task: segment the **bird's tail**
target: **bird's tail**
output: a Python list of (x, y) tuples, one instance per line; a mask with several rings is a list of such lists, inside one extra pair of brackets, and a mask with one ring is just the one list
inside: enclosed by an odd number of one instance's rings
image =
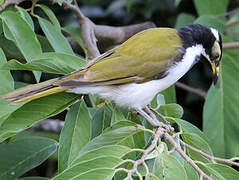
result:
[(4, 95), (0, 96), (0, 98), (6, 99), (10, 101), (9, 104), (17, 104), (22, 102), (29, 101), (35, 99), (53, 94), (64, 91), (68, 89), (67, 87), (62, 87), (54, 85), (54, 83), (59, 79), (57, 78), (50, 80), (40, 83), (36, 84), (21, 88)]

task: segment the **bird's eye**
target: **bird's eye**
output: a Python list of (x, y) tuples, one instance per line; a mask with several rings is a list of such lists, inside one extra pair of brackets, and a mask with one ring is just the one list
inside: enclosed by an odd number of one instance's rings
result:
[(213, 57), (210, 59), (214, 60), (217, 60), (219, 58), (219, 54), (215, 54), (211, 56)]
[(211, 54), (211, 58), (210, 56), (211, 60), (215, 61), (219, 61), (220, 59), (221, 53), (221, 49), (219, 43), (216, 41), (213, 46), (212, 49)]

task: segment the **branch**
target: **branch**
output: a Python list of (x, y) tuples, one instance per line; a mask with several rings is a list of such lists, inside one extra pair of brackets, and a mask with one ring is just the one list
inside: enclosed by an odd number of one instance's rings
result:
[(228, 49), (239, 48), (239, 42), (231, 42), (227, 43), (223, 43), (223, 49)]
[(97, 25), (95, 24), (80, 11), (80, 9), (76, 3), (74, 5), (64, 0), (63, 2), (63, 6), (67, 9), (69, 9), (73, 11), (79, 20), (81, 27), (82, 33), (81, 31), (81, 36), (83, 40), (85, 47), (90, 53), (93, 56), (90, 58), (94, 58), (100, 55), (100, 53), (97, 46), (97, 39), (106, 41), (110, 41), (111, 45), (114, 44), (118, 44), (123, 42), (136, 33), (149, 28), (155, 27), (155, 24), (151, 22), (147, 22), (134, 25), (125, 26), (121, 27), (115, 27), (103, 25)]
[(181, 140), (180, 139), (180, 144), (188, 148), (189, 149), (190, 149), (200, 154), (206, 158), (212, 161), (216, 161), (221, 162), (228, 164), (238, 166), (239, 168), (239, 163), (233, 161), (229, 159), (225, 159), (212, 156), (208, 154), (207, 154), (204, 152), (191, 146), (192, 145), (187, 144)]
[(5, 0), (5, 1), (0, 7), (0, 11), (4, 10), (7, 6), (12, 5), (17, 5), (24, 1), (27, 1), (25, 0)]
[(220, 14), (215, 17), (223, 17), (233, 15), (239, 12), (239, 8), (235, 9), (231, 11), (221, 14)]
[(172, 136), (170, 136), (166, 131), (164, 134), (164, 137), (173, 147), (184, 159), (187, 162), (199, 173), (199, 175), (207, 180), (212, 180), (212, 178), (211, 178), (201, 170), (189, 156), (180, 148), (174, 140)]
[(132, 175), (137, 172), (137, 169), (139, 165), (145, 162), (145, 159), (149, 153), (153, 150), (154, 150), (157, 145), (157, 143), (160, 137), (165, 133), (165, 129), (164, 129), (160, 127), (158, 128), (157, 129), (155, 135), (150, 146), (146, 149), (145, 149), (143, 154), (140, 159), (139, 159), (132, 164), (134, 164), (132, 169), (131, 170), (127, 170), (127, 177), (123, 180), (130, 180), (132, 179)]
[(202, 98), (204, 99), (206, 95), (206, 92), (200, 89), (194, 88), (180, 82), (176, 82), (176, 87), (178, 87), (182, 89), (197, 95)]
[(235, 19), (235, 20), (230, 21), (225, 24), (225, 27), (229, 27), (235, 25), (237, 25), (239, 23), (239, 19)]

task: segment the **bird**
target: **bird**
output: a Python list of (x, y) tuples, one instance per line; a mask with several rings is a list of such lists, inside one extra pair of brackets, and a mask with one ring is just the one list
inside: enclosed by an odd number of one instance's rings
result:
[(141, 115), (147, 119), (152, 126), (161, 126), (160, 122), (156, 119), (154, 114), (150, 110), (148, 106), (156, 94), (164, 90), (176, 82), (186, 73), (200, 60), (206, 60), (211, 65), (213, 76), (213, 81), (215, 85), (218, 79), (220, 62), (222, 57), (222, 40), (219, 31), (213, 28), (198, 24), (192, 24), (176, 29), (164, 27), (151, 28), (140, 32), (131, 37), (123, 43), (97, 57), (78, 70), (63, 76), (36, 84), (27, 86), (1, 96), (1, 98), (8, 100), (10, 104), (15, 104), (35, 99), (52, 94), (64, 91), (71, 93), (84, 94), (90, 94), (97, 95), (107, 100), (112, 100), (119, 106), (127, 107), (135, 110)]

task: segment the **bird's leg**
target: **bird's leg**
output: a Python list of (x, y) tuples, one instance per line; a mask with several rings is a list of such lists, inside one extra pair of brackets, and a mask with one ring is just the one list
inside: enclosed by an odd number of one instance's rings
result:
[(152, 118), (149, 114), (145, 112), (145, 110), (138, 108), (135, 110), (148, 121), (151, 125), (155, 127), (162, 126), (163, 124), (163, 123), (158, 121), (156, 117), (154, 118)]

